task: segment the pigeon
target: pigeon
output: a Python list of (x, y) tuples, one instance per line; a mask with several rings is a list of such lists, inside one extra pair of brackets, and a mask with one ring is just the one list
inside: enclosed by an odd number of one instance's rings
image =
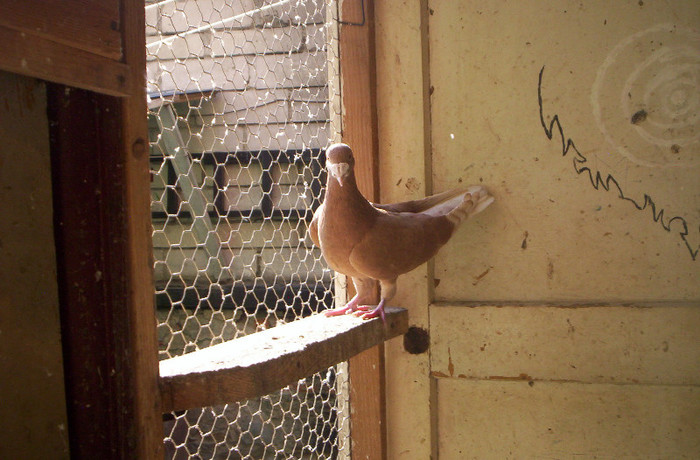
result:
[[(353, 313), (365, 319), (380, 317), (385, 321), (384, 306), (396, 294), (396, 281), (398, 276), (413, 270), (433, 257), (450, 238), (463, 221), (487, 208), (495, 200), (483, 186), (472, 186), (465, 189), (455, 189), (417, 200), (391, 204), (374, 204), (365, 199), (357, 188), (354, 170), (355, 162), (351, 148), (345, 144), (333, 144), (326, 151), (327, 186), (324, 201), (315, 212), (309, 227), (309, 233), (314, 244), (320, 248), (325, 259), (330, 268), (351, 278), (357, 293), (344, 307), (325, 311), (326, 316), (333, 316)], [(374, 300), (376, 280), (382, 289), (378, 305), (368, 305)]]

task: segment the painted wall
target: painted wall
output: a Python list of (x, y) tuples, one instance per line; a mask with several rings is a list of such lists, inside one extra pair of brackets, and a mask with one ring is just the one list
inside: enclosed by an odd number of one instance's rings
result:
[(429, 331), (432, 343), (427, 354), (409, 355), (398, 342), (387, 345), (389, 458), (556, 458), (606, 456), (617, 458), (692, 458), (700, 451), (700, 275), (698, 251), (700, 238), (700, 4), (691, 1), (667, 3), (649, 2), (506, 2), (377, 2), (377, 47), (382, 201), (398, 201), (477, 182), (488, 186), (498, 201), (483, 214), (465, 224), (433, 261), (401, 279), (395, 304), (409, 307), (412, 323)]
[(0, 458), (69, 458), (64, 385), (53, 225), (48, 123), (46, 112), (45, 84), (33, 79), (0, 72), (0, 207), (2, 214), (0, 221), (0, 396)]

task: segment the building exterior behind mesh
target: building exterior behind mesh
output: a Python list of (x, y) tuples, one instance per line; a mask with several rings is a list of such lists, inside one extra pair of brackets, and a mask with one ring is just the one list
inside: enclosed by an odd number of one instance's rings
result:
[[(158, 334), (162, 360), (296, 319), (333, 305), (333, 277), (307, 235), (307, 226), (322, 197), (324, 148), (338, 136), (334, 83), (336, 57), (330, 40), (334, 35), (335, 4), (324, 0), (263, 2), (258, 0), (168, 0), (146, 4), (149, 116), (151, 146), (153, 235)], [(342, 411), (344, 368), (341, 364), (268, 396), (218, 407), (193, 409), (167, 416), (164, 433), (168, 458), (337, 458), (346, 444), (348, 418)]]

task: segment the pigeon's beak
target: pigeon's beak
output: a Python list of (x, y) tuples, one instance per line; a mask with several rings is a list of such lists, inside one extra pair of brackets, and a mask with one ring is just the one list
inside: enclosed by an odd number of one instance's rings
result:
[(335, 164), (331, 164), (327, 167), (331, 175), (336, 178), (341, 186), (342, 188), (344, 178), (346, 177), (350, 169), (349, 163), (337, 163)]

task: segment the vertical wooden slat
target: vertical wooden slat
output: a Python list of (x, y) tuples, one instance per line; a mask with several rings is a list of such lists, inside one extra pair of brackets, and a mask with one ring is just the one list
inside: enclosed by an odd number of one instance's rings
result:
[(156, 321), (154, 305), (150, 201), (149, 145), (148, 140), (146, 90), (145, 14), (143, 0), (121, 0), (121, 27), (124, 62), (130, 69), (130, 97), (121, 99), (122, 153), (124, 160), (124, 193), (128, 215), (125, 231), (128, 292), (127, 303), (129, 363), (133, 370), (130, 383), (130, 390), (133, 395), (133, 418), (130, 422), (130, 436), (135, 443), (133, 452), (125, 452), (124, 457), (144, 459), (163, 459), (163, 432), (157, 349)]
[(50, 84), (48, 90), (57, 255), (71, 455), (75, 459), (162, 459), (162, 426), (151, 261), (149, 172), (145, 88), (145, 34), (143, 2), (122, 0), (120, 6), (123, 60), (129, 70), (128, 97), (116, 97)]
[(0, 418), (0, 458), (43, 458), (68, 459), (70, 454), (66, 440), (67, 421), (56, 273), (49, 152), (48, 121), (46, 107), (46, 85), (33, 79), (0, 71), (0, 200), (3, 216), (0, 220)]
[[(119, 193), (122, 183), (115, 173), (122, 168), (104, 145), (119, 144), (119, 126), (111, 115), (103, 116), (118, 109), (118, 100), (58, 85), (48, 85), (47, 92), (51, 145), (55, 231), (59, 295), (71, 457), (78, 459), (101, 458), (119, 458), (120, 444), (125, 438), (120, 410), (129, 410), (128, 393), (125, 389), (130, 370), (123, 359), (125, 327), (118, 314), (124, 312), (126, 296), (122, 295), (126, 287), (123, 258), (123, 220), (125, 209)], [(111, 169), (105, 167), (109, 162)]]
[(358, 187), (365, 197), (371, 200), (378, 200), (379, 194), (377, 113), (376, 108), (376, 75), (374, 25), (374, 9), (372, 0), (344, 0), (342, 4), (340, 39), (340, 64), (343, 113), (342, 124), (342, 140), (351, 146), (356, 158), (355, 170)]
[(130, 227), (139, 225), (138, 211), (129, 201), (129, 181), (124, 127), (121, 118), (124, 112), (125, 100), (51, 84), (48, 92), (52, 145), (52, 172), (54, 180), (54, 207), (63, 346), (65, 359), (66, 387), (72, 459), (159, 458), (162, 443), (159, 390), (157, 384), (158, 371), (152, 289), (150, 282), (150, 248), (142, 244), (140, 249)]
[[(342, 2), (340, 40), (340, 61), (343, 110), (342, 129), (342, 140), (352, 147), (356, 158), (355, 171), (359, 189), (370, 200), (377, 201), (379, 196), (378, 150), (375, 67), (374, 9), (372, 0), (346, 0)], [(356, 356), (349, 361), (351, 417), (351, 450), (353, 459), (386, 459), (386, 424), (384, 366), (384, 345), (379, 345)]]
[[(407, 3), (379, 2), (375, 5), (378, 125), (380, 142), (381, 202), (395, 202), (420, 198), (432, 194), (430, 123), (430, 91), (428, 25), (430, 14), (428, 0)], [(434, 385), (428, 371), (430, 367), (430, 349), (416, 355), (406, 351), (411, 341), (409, 336), (407, 342), (393, 341), (387, 343), (385, 353), (386, 365), (387, 449), (389, 458), (432, 458), (438, 458), (431, 448), (431, 441), (435, 439), (431, 417), (435, 412)], [(398, 290), (391, 304), (407, 308), (410, 312), (410, 323), (427, 334), (430, 330), (429, 307), (435, 282), (431, 261), (415, 270), (400, 277)], [(408, 177), (417, 178), (416, 186), (409, 188), (402, 185)]]

